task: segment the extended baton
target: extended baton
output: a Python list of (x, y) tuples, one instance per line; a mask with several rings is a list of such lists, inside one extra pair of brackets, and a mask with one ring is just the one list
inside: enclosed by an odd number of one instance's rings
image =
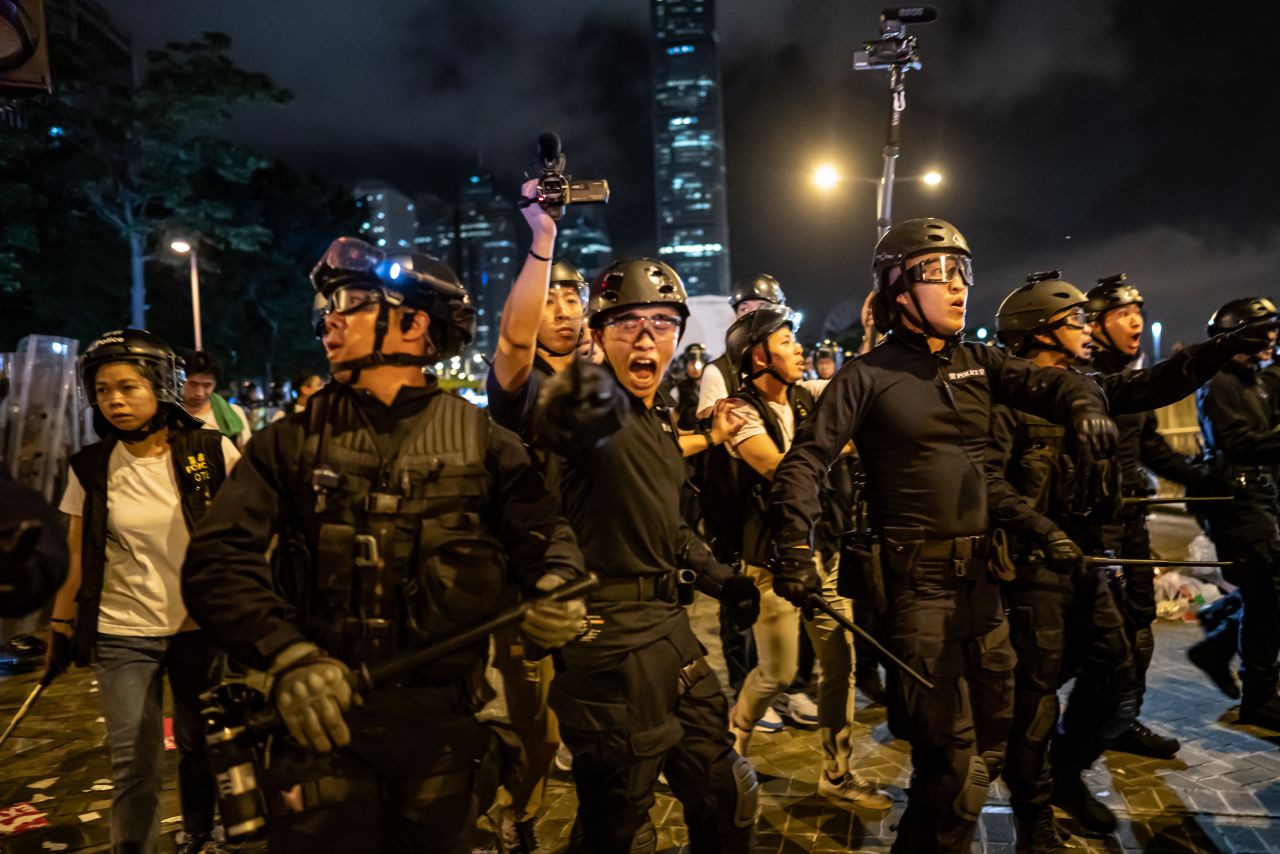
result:
[(810, 604), (833, 619), (846, 630), (867, 641), (872, 647), (900, 670), (910, 676), (925, 687), (931, 690), (936, 686), (890, 652), (869, 633), (830, 606), (820, 595), (815, 593), (810, 595)]
[(1236, 500), (1233, 496), (1213, 496), (1185, 497), (1173, 498), (1143, 497), (1126, 497), (1121, 499), (1122, 505), (1131, 506), (1144, 506), (1189, 503), (1205, 503), (1228, 502)]
[(40, 681), (32, 690), (0, 738), (0, 749), (4, 744), (18, 725), (27, 714), (38, 698), (60, 673), (51, 667), (45, 671)]
[(1205, 568), (1222, 567), (1228, 567), (1234, 564), (1229, 561), (1202, 561), (1180, 560), (1121, 558), (1116, 558), (1097, 556), (1086, 556), (1081, 559), (1085, 565), (1094, 566), (1104, 565), (1121, 566), (1185, 567), (1201, 567)]

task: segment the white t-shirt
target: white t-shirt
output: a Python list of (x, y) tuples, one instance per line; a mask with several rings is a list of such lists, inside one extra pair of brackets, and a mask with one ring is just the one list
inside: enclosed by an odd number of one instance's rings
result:
[(699, 395), (696, 414), (698, 418), (705, 418), (710, 416), (712, 408), (721, 400), (728, 396), (727, 383), (718, 365), (713, 363), (706, 363), (699, 387)]
[[(136, 637), (155, 637), (177, 634), (188, 619), (180, 588), (180, 572), (189, 540), (179, 501), (179, 492), (170, 451), (159, 457), (136, 457), (120, 442), (113, 450), (108, 461), (107, 498), (107, 532), (103, 586), (100, 600), (98, 630), (106, 634)], [(85, 493), (73, 470), (59, 509), (72, 516), (83, 516)], [(222, 451), (228, 472), (240, 456), (232, 443), (223, 436)]]
[[(726, 439), (726, 446), (732, 457), (741, 458), (737, 447), (750, 438), (767, 433), (763, 419), (755, 408), (745, 401), (735, 401), (732, 411), (741, 415), (742, 421)], [(790, 449), (795, 431), (794, 412), (790, 405), (783, 403), (766, 402), (778, 421), (783, 442), (783, 453)], [(825, 389), (830, 380), (803, 380), (799, 384), (808, 390), (816, 400)]]
[[(242, 429), (235, 439), (235, 444), (242, 449), (252, 436), (251, 424), (247, 413), (239, 404), (229, 403), (229, 407), (239, 416), (242, 422)], [(206, 416), (193, 416), (202, 422), (203, 429), (219, 430), (218, 426), (211, 406)]]

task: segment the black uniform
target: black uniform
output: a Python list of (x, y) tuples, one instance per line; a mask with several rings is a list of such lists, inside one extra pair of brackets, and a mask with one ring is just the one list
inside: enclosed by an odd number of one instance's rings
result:
[(595, 854), (655, 850), (656, 836), (648, 815), (658, 774), (663, 773), (683, 808), (692, 852), (748, 852), (754, 839), (756, 778), (749, 764), (735, 753), (727, 727), (728, 704), (677, 597), (675, 573), (684, 567), (698, 573), (700, 586), (713, 590), (730, 573), (691, 530), (680, 514), (678, 495), (685, 476), (684, 462), (674, 434), (669, 410), (630, 397), (630, 414), (619, 431), (598, 449), (585, 448), (563, 460), (562, 502), (583, 550), (585, 563), (602, 578), (602, 586), (588, 596), (588, 633), (557, 652), (562, 665), (551, 688), (551, 704), (560, 719), (561, 736), (574, 754), (573, 772), (580, 804), (574, 838)]
[[(1265, 703), (1276, 697), (1277, 659), (1280, 649), (1280, 544), (1277, 534), (1275, 466), (1280, 463), (1280, 433), (1272, 431), (1274, 421), (1267, 392), (1254, 365), (1232, 362), (1197, 394), (1198, 413), (1207, 453), (1218, 473), (1234, 485), (1238, 497), (1225, 509), (1203, 510), (1202, 520), (1222, 559), (1236, 562), (1224, 572), (1228, 580), (1240, 586), (1243, 611), (1239, 624), (1239, 651), (1242, 662), (1243, 707)], [(1224, 621), (1221, 631), (1234, 626), (1234, 621)]]
[(65, 534), (58, 514), (39, 493), (15, 482), (5, 469), (0, 468), (0, 617), (21, 617), (43, 606), (56, 592), (66, 578), (68, 567), (68, 555)]
[[(1121, 468), (1122, 492), (1125, 497), (1145, 497), (1155, 494), (1147, 469), (1164, 478), (1185, 485), (1195, 485), (1203, 480), (1203, 475), (1192, 467), (1186, 459), (1171, 448), (1158, 433), (1156, 416), (1153, 411), (1119, 414), (1115, 419), (1119, 435), (1116, 456)], [(1121, 573), (1112, 573), (1112, 581), (1126, 624), (1134, 654), (1140, 710), (1148, 670), (1154, 649), (1152, 629), (1156, 614), (1153, 567), (1128, 567)], [(1101, 526), (1102, 547), (1117, 557), (1149, 559), (1151, 555), (1146, 508), (1139, 505), (1123, 508), (1119, 520)], [(1098, 350), (1092, 364), (1105, 375), (1114, 376), (1125, 372), (1131, 360), (1113, 351)]]
[(931, 353), (925, 336), (895, 330), (870, 352), (846, 364), (834, 378), (774, 475), (772, 517), (781, 547), (807, 542), (820, 512), (818, 482), (851, 438), (865, 466), (872, 525), (879, 535), (888, 605), (884, 632), (892, 651), (937, 684), (932, 692), (904, 679), (890, 716), (894, 733), (911, 740), (914, 769), (908, 807), (900, 822), (895, 852), (967, 851), (991, 779), (1000, 773), (1013, 707), (1013, 655), (998, 586), (988, 573), (988, 510), (985, 465), (992, 403), (1008, 403), (1064, 421), (1071, 420), (1073, 404), (1096, 415), (1106, 410), (1099, 387), (1065, 371), (1042, 369), (992, 348), (950, 341), (938, 354)]
[[(184, 567), (183, 594), (191, 614), (233, 657), (260, 669), (293, 643), (311, 640), (351, 667), (374, 664), (491, 616), (548, 571), (569, 579), (583, 571), (570, 533), (519, 440), (468, 403), (440, 391), (432, 379), (426, 388), (403, 387), (390, 407), (363, 391), (332, 384), (313, 397), (306, 413), (291, 415), (256, 436), (193, 536)], [(496, 786), (493, 731), (475, 721), (474, 713), (493, 695), (484, 677), (488, 641), (458, 652), (390, 688), (373, 692), (347, 714), (352, 744), (327, 755), (301, 750), (287, 737), (274, 740), (266, 789), (272, 810), (272, 851), (467, 851), (477, 811), (487, 808)], [(298, 784), (303, 810), (279, 796)], [(273, 566), (263, 557), (278, 534)]]
[[(1012, 641), (1018, 655), (1014, 718), (1005, 770), (1014, 812), (1027, 818), (1048, 805), (1050, 793), (1048, 742), (1057, 720), (1059, 686), (1078, 672), (1076, 687), (1054, 747), (1055, 761), (1077, 773), (1093, 764), (1109, 740), (1118, 736), (1137, 713), (1137, 694), (1133, 658), (1123, 618), (1104, 573), (1086, 568), (1076, 573), (1056, 571), (1045, 564), (1039, 548), (1051, 533), (1062, 530), (1088, 553), (1098, 554), (1102, 544), (1096, 520), (1119, 508), (1119, 480), (1109, 460), (1093, 465), (1077, 457), (1063, 427), (1006, 407), (996, 407), (992, 419), (992, 441), (988, 459), (993, 523), (1008, 532), (1017, 575), (1005, 587)], [(1227, 358), (1215, 345), (1196, 345), (1149, 370), (1094, 376), (1104, 388), (1113, 416), (1122, 421), (1126, 412), (1167, 405), (1194, 392)]]

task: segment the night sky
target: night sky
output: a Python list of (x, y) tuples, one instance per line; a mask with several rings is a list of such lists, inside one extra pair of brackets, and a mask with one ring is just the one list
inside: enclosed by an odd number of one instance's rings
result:
[[(898, 175), (907, 178), (935, 167), (946, 176), (940, 188), (898, 184), (894, 219), (928, 215), (948, 217), (965, 232), (974, 250), (977, 278), (968, 325), (988, 324), (999, 300), (1032, 271), (1056, 268), (1085, 290), (1099, 276), (1125, 271), (1146, 295), (1149, 319), (1165, 323), (1165, 342), (1199, 339), (1212, 308), (1237, 295), (1280, 295), (1273, 285), (1280, 260), (1276, 139), (1262, 130), (1277, 121), (1279, 74), (1267, 55), (1280, 23), (1274, 4), (1204, 4), (1095, 0), (1047, 3), (939, 2), (940, 21), (916, 28), (925, 68), (907, 76), (908, 105)], [(229, 134), (263, 152), (347, 181), (381, 177), (410, 192), (431, 191), (450, 197), (458, 177), (478, 167), (493, 172), (512, 197), (538, 131), (559, 131), (576, 178), (607, 177), (614, 193), (607, 215), (618, 252), (654, 251), (647, 0), (482, 0), (478, 2), (275, 0), (269, 3), (174, 3), (170, 0), (107, 0), (106, 5), (142, 49), (216, 29), (232, 36), (234, 57), (246, 68), (267, 72), (297, 96), (287, 108), (249, 110), (237, 117)], [(837, 162), (845, 175), (878, 177), (888, 103), (885, 75), (851, 70), (852, 52), (877, 33), (879, 3), (792, 0), (719, 0), (733, 274), (771, 271), (806, 315), (809, 339), (833, 304), (866, 294), (874, 235), (875, 187), (850, 180), (831, 196), (817, 194), (808, 177), (819, 160)]]

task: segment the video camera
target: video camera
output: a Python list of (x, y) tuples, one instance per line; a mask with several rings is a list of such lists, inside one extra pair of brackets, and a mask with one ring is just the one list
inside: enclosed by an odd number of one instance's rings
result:
[(906, 35), (906, 25), (930, 23), (937, 19), (938, 13), (934, 7), (928, 6), (890, 8), (883, 10), (880, 23), (881, 38), (863, 43), (863, 49), (854, 54), (854, 70), (891, 70), (895, 68), (920, 70), (921, 64), (918, 53), (918, 38)]
[(539, 135), (535, 148), (535, 156), (532, 167), (539, 180), (536, 198), (520, 202), (521, 208), (536, 203), (541, 205), (553, 219), (559, 220), (569, 204), (606, 204), (610, 194), (607, 180), (574, 181), (571, 176), (565, 174), (566, 159), (558, 135), (548, 131)]

